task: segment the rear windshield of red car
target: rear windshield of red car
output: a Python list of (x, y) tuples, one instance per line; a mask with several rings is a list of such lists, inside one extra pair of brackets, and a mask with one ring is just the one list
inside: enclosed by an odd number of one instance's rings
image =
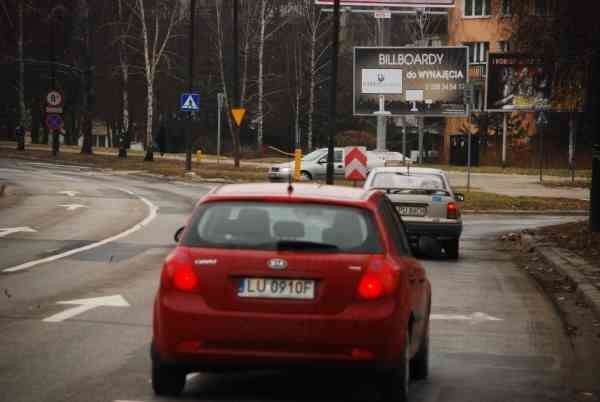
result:
[(381, 254), (382, 250), (379, 234), (371, 212), (367, 209), (326, 204), (295, 203), (245, 202), (215, 202), (202, 205), (194, 216), (181, 244), (191, 247), (263, 250), (284, 250), (304, 252), (322, 252), (368, 254)]

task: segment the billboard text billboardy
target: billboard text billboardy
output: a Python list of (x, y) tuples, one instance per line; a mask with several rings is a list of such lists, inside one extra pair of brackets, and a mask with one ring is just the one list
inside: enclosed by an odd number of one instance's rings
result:
[(354, 114), (358, 116), (371, 116), (380, 110), (380, 95), (384, 95), (384, 110), (392, 115), (439, 116), (467, 116), (467, 108), (464, 96), (465, 88), (468, 81), (468, 48), (463, 46), (451, 47), (422, 48), (412, 47), (356, 47), (354, 54)]

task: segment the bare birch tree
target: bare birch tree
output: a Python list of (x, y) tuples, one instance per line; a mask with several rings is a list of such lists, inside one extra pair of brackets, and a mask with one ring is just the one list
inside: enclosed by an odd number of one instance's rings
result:
[(127, 151), (131, 138), (131, 132), (129, 110), (129, 48), (127, 44), (127, 38), (131, 29), (132, 23), (131, 13), (126, 18), (123, 4), (123, 0), (117, 0), (118, 34), (119, 71), (121, 78), (121, 88), (122, 106), (121, 117), (122, 121), (121, 136), (119, 147), (119, 157), (123, 158), (127, 158)]
[(149, 1), (141, 0), (134, 0), (130, 4), (130, 8), (140, 27), (140, 35), (142, 43), (142, 49), (144, 64), (144, 75), (146, 83), (146, 130), (145, 134), (146, 152), (145, 161), (153, 161), (153, 132), (154, 110), (154, 86), (160, 64), (166, 61), (167, 55), (166, 49), (174, 34), (175, 27), (183, 19), (183, 13), (181, 0), (152, 0), (152, 6), (148, 6)]
[(308, 116), (307, 139), (307, 148), (309, 152), (313, 150), (313, 141), (314, 119), (316, 104), (316, 95), (315, 90), (318, 84), (320, 72), (324, 66), (323, 59), (326, 56), (329, 45), (325, 45), (322, 49), (319, 49), (319, 43), (321, 43), (324, 36), (329, 32), (327, 28), (328, 19), (313, 0), (302, 0), (300, 7), (300, 12), (304, 19), (306, 30), (306, 36), (309, 46), (309, 56), (310, 60), (309, 81)]

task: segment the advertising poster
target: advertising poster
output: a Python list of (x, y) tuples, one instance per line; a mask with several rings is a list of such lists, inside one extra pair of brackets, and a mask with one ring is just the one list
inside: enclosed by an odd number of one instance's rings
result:
[(520, 54), (503, 54), (489, 54), (486, 95), (486, 111), (498, 112), (532, 111), (539, 107), (550, 104), (550, 91), (551, 85), (549, 75), (540, 62), (529, 56)]
[(356, 47), (354, 55), (354, 116), (371, 116), (377, 113), (392, 115), (438, 116), (466, 116), (467, 112), (464, 96), (465, 88), (468, 81), (467, 67), (468, 57), (468, 48), (458, 47), (421, 48), (415, 47)]

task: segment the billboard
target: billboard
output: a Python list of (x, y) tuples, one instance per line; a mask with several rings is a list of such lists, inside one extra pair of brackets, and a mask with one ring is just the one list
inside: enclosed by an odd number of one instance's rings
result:
[(486, 111), (499, 112), (530, 111), (536, 110), (536, 106), (550, 105), (550, 74), (543, 66), (541, 62), (530, 56), (518, 54), (501, 53), (503, 54), (489, 54), (485, 105)]
[[(344, 7), (350, 6), (371, 7), (397, 7), (408, 8), (413, 7), (442, 8), (450, 8), (455, 6), (455, 0), (399, 0), (395, 1), (385, 0), (341, 0), (340, 5)], [(316, 5), (334, 6), (334, 1), (332, 0), (316, 0)]]
[(354, 116), (371, 116), (379, 112), (390, 115), (441, 116), (467, 116), (467, 109), (464, 97), (465, 88), (468, 81), (468, 48), (461, 46), (456, 47), (355, 47), (354, 52)]

